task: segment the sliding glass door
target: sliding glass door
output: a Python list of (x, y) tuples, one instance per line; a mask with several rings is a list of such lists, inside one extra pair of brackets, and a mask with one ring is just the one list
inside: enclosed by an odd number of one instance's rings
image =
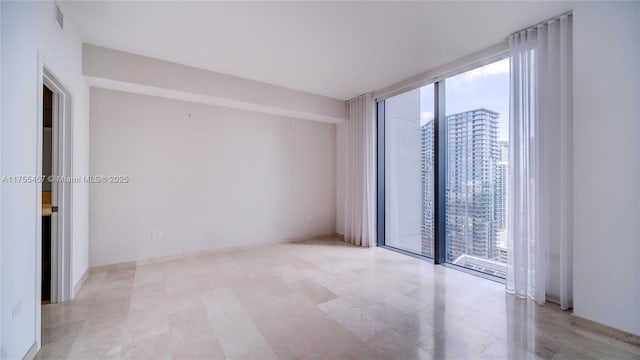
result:
[(446, 200), (446, 262), (502, 278), (506, 278), (507, 237), (508, 154), (509, 78), (509, 60), (505, 59), (446, 79), (447, 162)]
[(379, 158), (379, 200), (382, 204), (384, 223), (378, 235), (383, 245), (434, 259), (434, 263), (446, 263), (501, 278), (506, 276), (508, 213), (508, 187), (509, 59), (504, 59), (383, 100), (379, 104), (378, 118)]

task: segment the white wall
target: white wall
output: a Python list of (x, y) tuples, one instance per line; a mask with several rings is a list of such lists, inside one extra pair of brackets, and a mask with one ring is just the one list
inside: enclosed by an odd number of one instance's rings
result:
[(336, 124), (336, 233), (344, 235), (344, 206), (345, 202), (344, 195), (346, 163), (345, 159), (346, 153), (345, 154), (346, 138), (346, 125), (343, 121), (343, 123)]
[(574, 10), (574, 243), (574, 311), (576, 315), (639, 335), (640, 331), (640, 125), (640, 49), (640, 3), (579, 3)]
[[(90, 192), (90, 265), (94, 266), (266, 242), (309, 237), (314, 235), (335, 233), (336, 224), (336, 125), (294, 119), (102, 89), (91, 88), (91, 173), (95, 175), (125, 175), (131, 177), (128, 184), (92, 184)], [(162, 231), (162, 237), (152, 238), (152, 231)]]
[[(81, 43), (76, 35), (70, 18), (65, 16), (65, 30), (60, 30), (55, 21), (54, 1), (40, 2), (1, 2), (2, 90), (1, 110), (2, 114), (1, 133), (1, 170), (3, 176), (36, 175), (41, 171), (36, 166), (36, 156), (38, 127), (41, 121), (38, 117), (38, 55), (42, 54), (46, 63), (64, 83), (73, 96), (73, 174), (83, 175), (88, 173), (88, 88), (81, 72)], [(21, 358), (39, 337), (39, 302), (36, 298), (36, 245), (37, 204), (37, 188), (35, 184), (2, 184), (1, 233), (2, 240), (1, 259), (1, 292), (2, 346), (0, 358)], [(87, 238), (88, 186), (74, 185), (73, 193), (74, 211), (72, 221), (72, 284), (76, 283), (87, 268)]]
[(83, 48), (83, 72), (96, 87), (122, 91), (142, 93), (148, 95), (166, 97), (165, 94), (170, 93), (171, 97), (193, 102), (204, 102), (208, 104), (260, 112), (303, 119), (308, 119), (332, 123), (343, 122), (346, 111), (345, 101), (233, 76), (191, 67), (184, 65), (106, 48), (85, 44)]

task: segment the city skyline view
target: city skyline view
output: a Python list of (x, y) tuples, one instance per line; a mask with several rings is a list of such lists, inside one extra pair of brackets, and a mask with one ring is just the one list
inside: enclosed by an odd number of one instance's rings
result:
[[(447, 181), (447, 245), (451, 248), (465, 249), (457, 253), (451, 252), (447, 254), (452, 263), (506, 279), (508, 207), (508, 146), (506, 160), (502, 155), (504, 148), (500, 146), (500, 142), (509, 143), (509, 101), (510, 59), (506, 58), (446, 79), (445, 84), (445, 110), (449, 127), (453, 126), (453, 116), (463, 121), (449, 131), (448, 162), (449, 175)], [(462, 141), (462, 146), (456, 149), (453, 138)], [(467, 130), (453, 135), (453, 129)], [(463, 170), (463, 174), (455, 174), (455, 170)]]
[[(447, 128), (447, 171), (446, 194), (446, 257), (448, 262), (500, 277), (504, 278), (506, 273), (507, 250), (506, 246), (508, 179), (508, 141), (497, 141), (498, 123), (498, 113), (488, 109), (480, 108), (446, 116)], [(421, 125), (422, 173), (422, 225), (421, 229), (422, 253), (433, 257), (434, 221), (433, 136), (433, 119)]]

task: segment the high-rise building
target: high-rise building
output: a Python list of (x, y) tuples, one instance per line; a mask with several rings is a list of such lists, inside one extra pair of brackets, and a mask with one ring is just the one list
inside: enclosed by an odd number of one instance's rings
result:
[(499, 141), (498, 142), (498, 146), (499, 156), (498, 161), (507, 162), (509, 161), (509, 142), (505, 140), (501, 140)]
[(498, 133), (498, 113), (485, 109), (477, 109), (447, 116), (447, 172), (446, 209), (447, 257), (451, 262), (464, 254), (486, 259), (491, 259), (498, 255), (497, 244), (497, 226), (495, 214), (497, 165), (499, 154), (497, 137)]
[(421, 168), (422, 190), (422, 214), (421, 237), (421, 251), (423, 255), (429, 256), (433, 256), (434, 238), (434, 218), (435, 220), (434, 207), (434, 121), (430, 120), (421, 127)]
[(495, 210), (497, 233), (497, 238), (498, 256), (496, 260), (503, 263), (507, 262), (508, 247), (507, 243), (508, 237), (508, 208), (509, 186), (509, 141), (498, 141), (499, 155), (499, 160), (497, 164), (495, 200)]
[(498, 161), (496, 170), (495, 193), (495, 210), (496, 228), (498, 232), (502, 232), (506, 231), (507, 221), (507, 200), (509, 185), (509, 163), (506, 161)]
[[(498, 127), (498, 113), (485, 109), (479, 109), (447, 116), (448, 135), (447, 166), (447, 196), (446, 213), (447, 255), (449, 261), (479, 268), (483, 271), (503, 275), (503, 265), (494, 262), (499, 262), (506, 243), (508, 180), (508, 141), (497, 141)], [(422, 200), (421, 254), (433, 256), (435, 210), (434, 205), (434, 121), (430, 120), (421, 126), (421, 164)], [(493, 260), (488, 262), (482, 259)]]

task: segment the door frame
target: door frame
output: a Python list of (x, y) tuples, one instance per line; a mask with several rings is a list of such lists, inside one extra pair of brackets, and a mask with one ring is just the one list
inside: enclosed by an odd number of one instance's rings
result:
[[(52, 169), (55, 176), (66, 178), (70, 181), (55, 182), (51, 183), (52, 197), (52, 205), (58, 206), (58, 212), (51, 216), (52, 231), (52, 279), (51, 283), (52, 291), (51, 303), (69, 301), (72, 297), (72, 286), (71, 282), (72, 266), (71, 260), (72, 248), (71, 230), (72, 222), (72, 157), (72, 125), (73, 95), (54, 69), (40, 52), (38, 56), (37, 110), (36, 143), (36, 175), (42, 175), (43, 152), (43, 86), (47, 86), (53, 93), (53, 117), (52, 128), (53, 140)], [(35, 326), (37, 347), (39, 350), (41, 343), (42, 252), (42, 181), (36, 181), (36, 216), (35, 220), (36, 238), (36, 252), (35, 260), (36, 273)]]

